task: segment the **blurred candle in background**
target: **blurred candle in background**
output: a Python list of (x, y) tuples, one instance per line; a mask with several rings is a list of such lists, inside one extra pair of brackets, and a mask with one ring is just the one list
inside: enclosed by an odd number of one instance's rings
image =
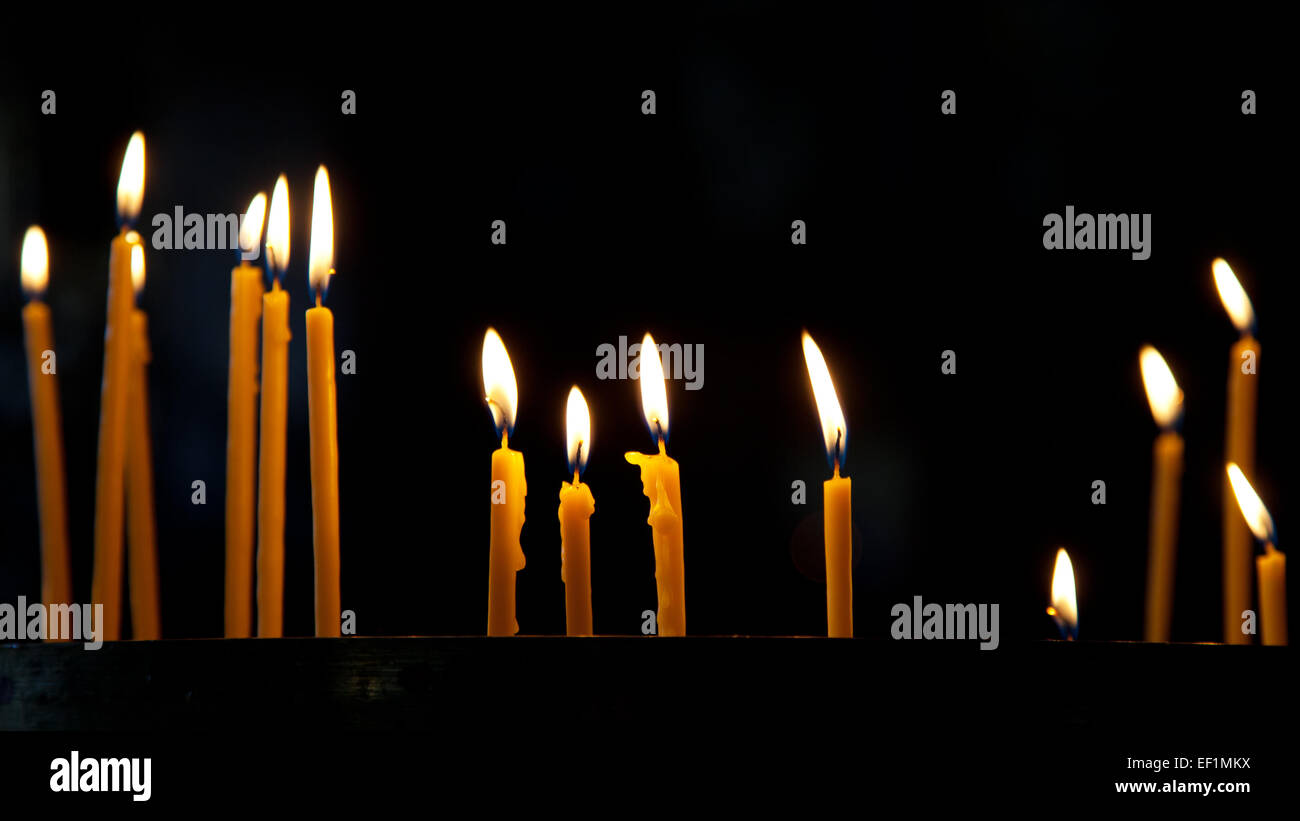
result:
[(141, 245), (137, 234), (132, 242), (126, 238), (132, 222), (138, 217), (142, 204), (145, 170), (145, 149), (143, 134), (137, 131), (131, 136), (124, 157), (117, 190), (117, 213), (122, 232), (111, 243), (97, 465), (92, 603), (103, 604), (104, 617), (102, 633), (105, 640), (119, 640), (121, 629), (122, 554), (128, 381), (131, 354), (129, 335), (131, 321), (133, 288), (131, 278), (132, 247)]
[(1180, 487), (1183, 464), (1184, 443), (1177, 431), (1183, 412), (1183, 394), (1166, 362), (1155, 348), (1146, 345), (1140, 353), (1140, 365), (1146, 393), (1153, 416), (1162, 431), (1154, 443), (1149, 538), (1149, 554), (1144, 631), (1145, 641), (1169, 641), (1173, 601)]
[(520, 539), (522, 527), (525, 521), (526, 481), (523, 454), (508, 447), (508, 438), (514, 427), (518, 402), (517, 385), (512, 365), (503, 342), (495, 330), (490, 327), (485, 334), (482, 352), (482, 369), (485, 398), (491, 412), (496, 432), (500, 437), (501, 447), (493, 453), (491, 465), (491, 505), (487, 636), (513, 636), (519, 631), (516, 616), (516, 574), (526, 566)]
[(594, 498), (589, 487), (579, 481), (588, 460), (591, 444), (591, 426), (589, 409), (583, 396), (577, 386), (572, 386), (566, 405), (567, 464), (573, 475), (573, 483), (562, 483), (558, 513), (561, 531), (561, 578), (565, 585), (567, 635), (589, 636), (593, 634), (590, 563), (590, 517), (594, 512)]
[(51, 311), (42, 298), (48, 283), (48, 249), (44, 232), (37, 226), (31, 226), (24, 236), (20, 260), (21, 286), (29, 301), (22, 311), (28, 371), (37, 483), (42, 567), (41, 600), (46, 605), (72, 603), (72, 593), (66, 503), (66, 483), (57, 374), (57, 358), (54, 351)]
[(332, 312), (321, 304), (333, 273), (333, 235), (332, 208), (328, 177), (325, 167), (319, 166), (315, 176), (309, 254), (309, 284), (315, 295), (315, 306), (306, 311), (307, 357), (315, 577), (315, 627), (317, 636), (337, 637), (341, 634), (340, 573), (337, 423), (333, 320)]
[[(273, 189), (266, 235), (266, 266), (272, 278), (272, 289), (262, 296), (262, 381), (259, 442), (257, 584), (258, 637), (280, 637), (283, 630), (283, 589), (287, 400), (288, 396), (289, 296), (280, 284), (289, 260), (290, 244), (287, 178), (280, 174)], [(253, 215), (259, 200), (255, 199), (246, 222), (250, 232), (240, 240), (246, 251), (254, 250), (261, 237), (261, 213), (253, 228)]]
[[(257, 403), (258, 385), (258, 335), (262, 306), (263, 283), (261, 270), (242, 260), (231, 272), (229, 343), (226, 498), (225, 520), (226, 540), (225, 637), (243, 638), (251, 636), (253, 551), (255, 534), (254, 507), (256, 496)], [(259, 193), (249, 208), (249, 216), (256, 210), (259, 239), (266, 197)]]
[(833, 466), (833, 476), (824, 482), (824, 531), (826, 572), (828, 637), (853, 637), (851, 484), (849, 477), (839, 475), (845, 458), (847, 433), (845, 419), (826, 363), (817, 345), (808, 333), (803, 332), (802, 346), (821, 423), (827, 455)]
[(1065, 549), (1059, 548), (1056, 556), (1051, 585), (1051, 604), (1047, 609), (1047, 614), (1054, 619), (1063, 639), (1068, 641), (1076, 639), (1078, 634), (1078, 619), (1075, 578), (1071, 562)]
[(1226, 472), (1241, 514), (1255, 537), (1264, 544), (1264, 554), (1256, 557), (1260, 605), (1259, 624), (1262, 644), (1279, 646), (1288, 644), (1286, 589), (1285, 584), (1286, 570), (1285, 555), (1275, 548), (1276, 533), (1271, 516), (1238, 465), (1229, 462)]
[[(161, 639), (152, 461), (148, 407), (147, 366), (151, 358), (148, 338), (146, 313), (135, 306), (130, 317), (130, 360), (127, 417), (127, 455), (126, 460), (129, 600), (131, 609), (133, 639)], [(137, 301), (146, 281), (143, 249), (139, 236), (132, 232), (131, 271), (133, 287)]]
[[(1247, 474), (1254, 471), (1256, 416), (1260, 346), (1254, 337), (1255, 316), (1251, 302), (1228, 263), (1220, 258), (1212, 263), (1213, 276), (1221, 300), (1240, 336), (1231, 349), (1228, 375), (1225, 444), (1225, 461), (1237, 463)], [(1250, 643), (1250, 637), (1241, 631), (1243, 612), (1251, 607), (1251, 562), (1253, 543), (1249, 529), (1241, 519), (1232, 489), (1226, 477), (1222, 491), (1223, 501), (1222, 535), (1223, 545), (1223, 609), (1224, 640), (1228, 643)]]
[(644, 417), (658, 446), (658, 454), (627, 452), (624, 459), (639, 467), (644, 495), (650, 500), (650, 512), (647, 522), (651, 526), (656, 565), (658, 604), (656, 623), (658, 636), (682, 636), (686, 634), (684, 591), (684, 547), (679, 464), (665, 453), (669, 427), (664, 373), (658, 347), (649, 333), (644, 336), (639, 352), (638, 378)]

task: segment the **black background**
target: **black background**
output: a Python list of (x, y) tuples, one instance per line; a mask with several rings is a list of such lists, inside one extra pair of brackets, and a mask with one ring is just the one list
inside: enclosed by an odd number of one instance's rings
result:
[[(356, 351), (357, 374), (338, 376), (343, 601), (365, 635), (481, 634), (485, 626), (489, 459), (495, 443), (478, 367), (484, 328), (500, 330), (519, 378), (520, 411), (511, 444), (525, 454), (529, 491), (517, 601), (521, 633), (564, 632), (556, 493), (566, 476), (562, 414), (569, 385), (580, 384), (593, 413), (592, 591), (597, 632), (635, 635), (656, 598), (646, 500), (624, 450), (650, 450), (635, 381), (596, 381), (596, 348), (621, 336), (705, 346), (703, 390), (670, 383), (671, 454), (681, 462), (690, 634), (824, 635), (824, 587), (796, 567), (799, 523), (818, 517), (826, 462), (798, 339), (804, 327), (820, 342), (845, 409), (859, 553), (854, 579), (856, 635), (886, 639), (894, 602), (999, 602), (1003, 643), (1052, 637), (1045, 608), (1055, 548), (1068, 548), (1078, 577), (1082, 636), (1101, 640), (1140, 639), (1153, 424), (1142, 390), (1136, 353), (1147, 342), (1163, 351), (1186, 394), (1186, 455), (1172, 638), (1181, 641), (1221, 640), (1220, 524), (1225, 386), (1233, 329), (1214, 292), (1210, 260), (1228, 257), (1256, 306), (1262, 350), (1256, 486), (1285, 536), (1298, 480), (1289, 370), (1295, 130), (1282, 27), (1252, 13), (1047, 4), (954, 10), (894, 5), (854, 10), (723, 3), (696, 10), (651, 7), (547, 16), (498, 10), (423, 19), (375, 11), (314, 23), (258, 23), (247, 37), (206, 34), (146, 16), (117, 44), (107, 29), (66, 35), (57, 51), (29, 40), (0, 81), (0, 307), (0, 602), (39, 594), (37, 516), (17, 265), (23, 230), (38, 221), (51, 241), (50, 300), (59, 354), (75, 595), (89, 599), (107, 247), (122, 149), (134, 128), (147, 135), (143, 230), (154, 212), (235, 212), (286, 172), (292, 201), (291, 348), (286, 541), (285, 634), (312, 633), (311, 522), (303, 317), (312, 172), (322, 162), (331, 170), (338, 274), (328, 293), (339, 351)], [(221, 634), (229, 251), (149, 251), (145, 294), (154, 356), (150, 380), (164, 637)], [(1044, 251), (1041, 219), (1071, 204), (1080, 212), (1152, 213), (1152, 253)], [(58, 114), (40, 115), (42, 89), (58, 92)], [(957, 116), (940, 116), (940, 93), (957, 91)], [(790, 245), (793, 219), (808, 222), (808, 245)], [(207, 481), (208, 505), (190, 505), (192, 480)], [(489, 243), (494, 219), (508, 221), (508, 245)], [(341, 90), (357, 91), (357, 115), (340, 114)], [(791, 505), (792, 481), (809, 483), (808, 505)], [(1256, 91), (1259, 114), (1242, 116), (1241, 91)], [(657, 115), (639, 113), (645, 88), (657, 92)], [(945, 349), (957, 352), (957, 375), (939, 372)], [(1095, 479), (1107, 482), (1107, 504), (1090, 503)]]

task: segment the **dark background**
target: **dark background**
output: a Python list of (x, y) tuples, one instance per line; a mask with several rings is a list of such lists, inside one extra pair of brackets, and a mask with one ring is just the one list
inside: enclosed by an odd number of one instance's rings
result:
[[(292, 235), (285, 634), (312, 633), (312, 550), (303, 314), (313, 169), (328, 165), (334, 201), (337, 275), (329, 291), (338, 351), (356, 351), (357, 374), (338, 376), (343, 601), (365, 635), (477, 634), (485, 629), (490, 451), (497, 445), (482, 397), (479, 350), (488, 324), (500, 330), (518, 375), (520, 406), (512, 445), (525, 453), (529, 492), (517, 602), (521, 633), (564, 632), (556, 508), (565, 465), (562, 412), (569, 385), (580, 384), (593, 412), (593, 597), (597, 632), (635, 634), (656, 600), (647, 502), (623, 451), (652, 449), (634, 382), (596, 381), (596, 347), (651, 331), (660, 342), (704, 345), (704, 389), (670, 383), (671, 453), (682, 465), (689, 633), (824, 634), (824, 587), (798, 568), (800, 522), (818, 518), (826, 464), (798, 336), (807, 327), (824, 350), (846, 412), (860, 554), (854, 577), (856, 634), (887, 638), (894, 602), (1000, 602), (1002, 642), (1053, 636), (1045, 608), (1055, 548), (1068, 548), (1078, 576), (1083, 637), (1140, 638), (1153, 425), (1136, 365), (1142, 343), (1159, 346), (1186, 392), (1186, 452), (1173, 639), (1220, 640), (1220, 499), (1227, 358), (1235, 333), (1215, 294), (1209, 262), (1228, 257), (1256, 305), (1262, 351), (1256, 486), (1284, 533), (1299, 485), (1289, 386), (1294, 138), (1279, 25), (1261, 16), (1052, 3), (958, 11), (896, 6), (830, 12), (760, 3), (535, 17), (503, 10), (424, 21), (378, 12), (230, 37), (142, 17), (120, 43), (91, 27), (61, 34), (56, 50), (33, 38), (0, 60), (0, 438), (0, 602), (39, 595), (38, 532), (17, 258), (26, 226), (41, 223), (52, 245), (50, 286), (68, 467), (74, 594), (88, 601), (108, 242), (114, 233), (114, 191), (127, 136), (140, 128), (148, 141), (142, 232), (155, 212), (235, 213), (284, 171), (290, 180)], [(230, 251), (149, 251), (144, 296), (154, 354), (150, 381), (164, 637), (221, 634)], [(1152, 212), (1152, 257), (1042, 249), (1042, 216), (1070, 204), (1081, 212)], [(508, 221), (508, 246), (489, 244), (492, 220)], [(957, 90), (957, 116), (940, 116), (940, 93)], [(791, 220), (807, 221), (808, 245), (790, 245)], [(1242, 89), (1258, 93), (1258, 115), (1240, 114)], [(207, 506), (190, 505), (192, 480), (207, 481)], [(357, 91), (357, 115), (340, 114), (341, 90)], [(790, 504), (793, 480), (809, 483), (808, 505)], [(57, 115), (39, 114), (44, 88), (57, 91)], [(943, 350), (957, 351), (957, 375), (940, 374)], [(657, 92), (657, 115), (639, 113), (645, 88)], [(1107, 505), (1090, 504), (1093, 480), (1107, 482)]]

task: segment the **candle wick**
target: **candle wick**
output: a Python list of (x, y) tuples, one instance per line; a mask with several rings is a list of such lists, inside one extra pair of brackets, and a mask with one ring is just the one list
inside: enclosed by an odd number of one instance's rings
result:
[(578, 486), (580, 481), (579, 476), (579, 469), (575, 466), (574, 470), (573, 485), (574, 487)]
[(508, 448), (508, 432), (504, 427), (502, 433), (502, 448), (504, 449)]

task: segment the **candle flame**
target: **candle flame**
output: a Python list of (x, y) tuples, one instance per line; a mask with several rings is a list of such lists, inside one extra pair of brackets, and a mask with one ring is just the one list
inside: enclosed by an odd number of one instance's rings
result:
[(1252, 304), (1231, 267), (1223, 258), (1216, 258), (1211, 265), (1215, 282), (1220, 298), (1234, 325), (1242, 333), (1250, 332), (1254, 324), (1254, 314)]
[(567, 456), (569, 471), (578, 474), (584, 471), (589, 457), (591, 442), (591, 422), (588, 406), (579, 388), (575, 385), (571, 389), (567, 399), (566, 416)]
[(251, 201), (244, 215), (239, 232), (239, 243), (242, 250), (248, 254), (256, 251), (261, 242), (263, 225), (265, 219), (267, 199), (264, 193), (259, 192)]
[(30, 296), (35, 296), (45, 291), (48, 283), (48, 249), (45, 234), (39, 226), (33, 225), (26, 230), (21, 250), (20, 279), (23, 291)]
[(1140, 350), (1140, 366), (1147, 397), (1153, 416), (1160, 427), (1167, 429), (1177, 422), (1182, 412), (1183, 394), (1165, 360), (1155, 348), (1149, 345)]
[(1077, 632), (1078, 621), (1075, 580), (1072, 565), (1065, 548), (1058, 548), (1051, 586), (1051, 605), (1047, 612), (1054, 617), (1067, 635), (1074, 636)]
[(833, 464), (837, 472), (845, 462), (847, 432), (845, 420), (828, 367), (820, 350), (810, 335), (805, 331), (802, 336), (803, 351), (823, 431), (828, 460)]
[(287, 267), (290, 257), (289, 205), (286, 175), (281, 174), (276, 181), (271, 198), (266, 235), (267, 259), (275, 276), (282, 276)]
[(322, 164), (316, 172), (314, 186), (311, 234), (309, 250), (309, 283), (313, 289), (322, 292), (326, 290), (333, 272), (333, 256), (334, 250), (332, 210), (329, 181), (326, 169)]
[(667, 442), (669, 428), (665, 381), (663, 368), (658, 347), (648, 331), (643, 338), (639, 352), (638, 376), (644, 417), (651, 432), (659, 442)]
[(144, 186), (145, 168), (145, 148), (143, 132), (135, 131), (129, 140), (122, 163), (117, 192), (117, 211), (119, 220), (129, 224), (137, 218), (141, 209)]
[(1229, 479), (1240, 510), (1250, 529), (1259, 540), (1271, 543), (1276, 539), (1274, 524), (1268, 511), (1244, 474), (1236, 463), (1229, 462), (1226, 468)]
[(135, 294), (140, 294), (145, 283), (145, 261), (143, 247), (137, 234), (136, 240), (130, 245), (131, 261), (131, 278)]
[(485, 335), (482, 353), (482, 366), (485, 396), (493, 416), (494, 423), (498, 435), (512, 433), (515, 423), (518, 397), (516, 381), (513, 368), (503, 342), (495, 329), (489, 328)]

